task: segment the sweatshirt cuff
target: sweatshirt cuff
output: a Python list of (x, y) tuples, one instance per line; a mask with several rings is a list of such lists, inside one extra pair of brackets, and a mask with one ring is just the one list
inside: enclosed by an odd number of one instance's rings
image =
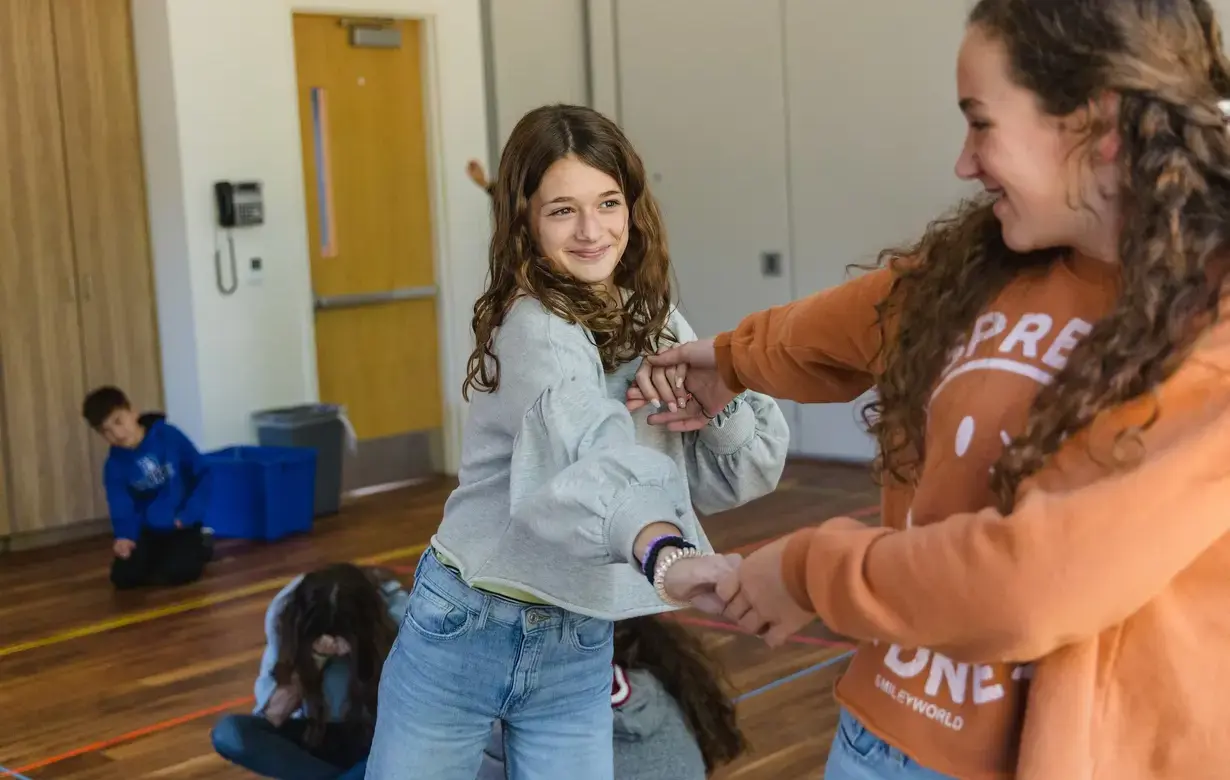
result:
[(715, 336), (714, 343), (717, 369), (725, 384), (730, 390), (738, 393), (748, 389), (740, 382), (734, 367), (734, 360), (732, 343), (733, 331), (727, 331)]
[(783, 552), (781, 564), (783, 582), (788, 592), (799, 607), (810, 612), (815, 611), (807, 591), (807, 561), (814, 532), (814, 528), (807, 528), (793, 534), (789, 539)]
[(681, 534), (686, 538), (687, 534), (680, 520), (683, 513), (669, 491), (663, 487), (655, 485), (639, 485), (627, 488), (618, 499), (609, 517), (607, 535), (610, 555), (617, 561), (635, 564), (634, 545), (636, 538), (645, 527), (655, 522), (665, 522), (680, 526)]
[(732, 455), (746, 446), (755, 436), (757, 429), (757, 419), (753, 409), (743, 401), (742, 396), (737, 396), (732, 402), (715, 416), (700, 432), (707, 447), (715, 454), (721, 456)]

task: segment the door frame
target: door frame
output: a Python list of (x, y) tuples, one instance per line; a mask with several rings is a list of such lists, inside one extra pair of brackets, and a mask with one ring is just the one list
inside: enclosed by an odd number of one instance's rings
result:
[[(471, 291), (465, 280), (475, 272), (463, 258), (453, 263), (448, 213), (448, 185), (455, 181), (470, 184), (460, 163), (454, 171), (448, 166), (452, 159), (480, 155), (488, 148), (489, 139), (473, 150), (449, 154), (445, 147), (444, 117), (453, 113), (443, 106), (441, 47), (455, 38), (456, 31), (442, 31), (439, 5), (460, 0), (363, 0), (350, 4), (334, 0), (289, 0), (285, 24), (293, 40), (293, 19), (296, 14), (418, 21), (422, 36), (422, 81), (427, 152), (429, 203), (431, 213), (433, 262), (436, 281), (437, 325), (439, 337), (439, 373), (443, 406), (442, 442), (435, 465), (450, 474), (456, 474), (460, 466), (461, 446), (467, 404), (460, 397), (460, 383), (465, 374), (465, 364), (472, 347), (469, 326), (473, 302), (482, 289)], [(310, 301), (305, 321), (311, 343), (307, 355), (307, 374), (312, 395), (319, 398), (314, 312)], [(486, 200), (488, 195), (473, 187), (476, 196)], [(487, 117), (480, 118), (486, 136)], [(485, 278), (486, 256), (480, 259)]]

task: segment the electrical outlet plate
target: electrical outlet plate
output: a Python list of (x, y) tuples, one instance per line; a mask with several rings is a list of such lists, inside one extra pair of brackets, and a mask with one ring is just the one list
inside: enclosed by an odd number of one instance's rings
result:
[(254, 285), (259, 285), (263, 283), (265, 272), (264, 260), (260, 257), (251, 257), (248, 262), (248, 271), (247, 275), (249, 284)]

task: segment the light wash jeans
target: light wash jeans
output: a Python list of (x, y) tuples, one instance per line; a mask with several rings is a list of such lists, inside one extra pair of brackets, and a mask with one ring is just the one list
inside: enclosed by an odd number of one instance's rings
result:
[(866, 729), (863, 724), (847, 711), (842, 708), (836, 735), (832, 744), (823, 780), (953, 780), (948, 776), (925, 768)]
[(508, 780), (613, 780), (613, 721), (610, 697), (614, 623), (550, 607), (519, 603), (470, 588), (454, 572), (442, 565), (430, 547), (420, 560), (402, 627), (383, 669), (374, 741), (368, 762), (366, 780), (475, 780), (495, 719), (504, 720)]

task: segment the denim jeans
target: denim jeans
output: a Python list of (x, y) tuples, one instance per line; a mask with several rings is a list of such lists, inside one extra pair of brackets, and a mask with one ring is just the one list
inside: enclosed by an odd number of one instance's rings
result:
[(833, 740), (824, 776), (825, 780), (953, 780), (949, 776), (943, 775), (920, 765), (870, 732), (848, 711), (842, 708), (837, 732)]
[(405, 617), (382, 673), (376, 729), (366, 777), (370, 780), (475, 780), (495, 719), (504, 720), (508, 780), (556, 780), (566, 778), (613, 780), (613, 724), (610, 695), (614, 624), (553, 607), (520, 603), (470, 588), (429, 549), (420, 560)]
[(304, 745), (305, 720), (290, 720), (278, 728), (260, 715), (230, 715), (221, 719), (211, 732), (211, 740), (216, 751), (229, 761), (256, 774), (277, 780), (362, 780), (365, 769), (366, 740), (341, 725), (329, 723), (319, 749), (310, 749)]

